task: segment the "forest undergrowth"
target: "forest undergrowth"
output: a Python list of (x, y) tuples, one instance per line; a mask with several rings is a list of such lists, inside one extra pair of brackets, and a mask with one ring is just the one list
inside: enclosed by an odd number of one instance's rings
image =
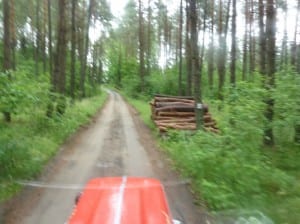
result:
[[(59, 114), (53, 114), (51, 118), (46, 116), (47, 105), (49, 101), (49, 91), (44, 91), (50, 88), (47, 82), (46, 76), (41, 76), (36, 80), (31, 79), (26, 69), (15, 72), (18, 73), (11, 84), (7, 85), (8, 82), (3, 82), (1, 87), (2, 94), (6, 94), (1, 100), (2, 106), (10, 107), (10, 111), (13, 111), (12, 121), (8, 123), (1, 119), (0, 126), (0, 202), (9, 198), (22, 188), (16, 182), (19, 180), (29, 180), (38, 176), (48, 160), (54, 156), (59, 149), (59, 146), (82, 125), (88, 123), (90, 119), (97, 111), (105, 101), (107, 94), (99, 90), (95, 96), (78, 101), (72, 103), (70, 99), (66, 99), (67, 104), (66, 111), (63, 115)], [(0, 80), (5, 80), (2, 76)]]
[[(183, 176), (192, 180), (192, 188), (200, 203), (209, 209), (219, 224), (227, 220), (238, 220), (248, 216), (258, 220), (262, 223), (297, 224), (300, 219), (300, 165), (299, 161), (300, 157), (299, 145), (293, 141), (294, 132), (293, 128), (299, 117), (295, 100), (299, 94), (291, 81), (292, 76), (285, 76), (278, 80), (277, 89), (272, 92), (277, 104), (273, 126), (276, 140), (276, 145), (272, 147), (266, 147), (263, 143), (263, 134), (266, 123), (264, 115), (265, 104), (263, 100), (266, 93), (264, 89), (259, 87), (257, 83), (238, 83), (237, 88), (226, 88), (224, 95), (224, 101), (205, 99), (217, 122), (222, 134), (214, 134), (200, 130), (196, 132), (174, 131), (169, 131), (165, 138), (160, 139), (161, 148), (167, 152), (174, 162), (174, 166), (178, 169)], [(153, 130), (155, 129), (150, 117), (151, 115), (149, 104), (144, 99), (138, 100), (130, 98), (130, 101), (137, 109), (145, 123)], [(286, 89), (286, 94), (282, 94), (282, 88)]]

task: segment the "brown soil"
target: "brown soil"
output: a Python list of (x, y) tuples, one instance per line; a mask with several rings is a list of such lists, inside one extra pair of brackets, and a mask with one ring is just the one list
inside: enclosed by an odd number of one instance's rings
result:
[(47, 166), (45, 170), (37, 182), (28, 182), (21, 193), (11, 200), (0, 206), (0, 223), (15, 224), (47, 224), (62, 223), (66, 222), (72, 211), (74, 204), (74, 200), (81, 188), (90, 178), (102, 176), (134, 176), (153, 177), (161, 180), (164, 185), (171, 210), (174, 218), (179, 220), (186, 224), (196, 224), (207, 223), (208, 217), (202, 208), (195, 205), (193, 196), (190, 192), (188, 186), (188, 181), (181, 179), (177, 173), (173, 170), (167, 157), (158, 147), (148, 128), (142, 123), (136, 111), (131, 107), (126, 104), (119, 94), (110, 91), (108, 102), (93, 120), (89, 126), (82, 128), (62, 146), (59, 152), (56, 156)]

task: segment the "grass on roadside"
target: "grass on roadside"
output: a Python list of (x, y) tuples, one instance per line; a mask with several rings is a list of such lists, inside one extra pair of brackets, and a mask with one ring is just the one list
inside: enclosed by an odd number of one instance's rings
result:
[(33, 112), (17, 115), (11, 123), (0, 122), (0, 202), (10, 197), (18, 191), (21, 187), (14, 181), (23, 179), (28, 180), (35, 177), (40, 173), (44, 166), (57, 151), (60, 145), (82, 125), (88, 123), (90, 119), (104, 103), (107, 96), (106, 92), (101, 95), (79, 101), (68, 107), (66, 113), (62, 116), (58, 116), (50, 119), (45, 116), (45, 110), (34, 110)]
[[(235, 126), (236, 130), (224, 127), (222, 131), (222, 136), (200, 131), (195, 134), (191, 134), (183, 132), (170, 132), (167, 139), (161, 141), (161, 145), (169, 154), (182, 174), (192, 179), (192, 185), (195, 192), (206, 204), (211, 211), (215, 211), (216, 217), (221, 218), (220, 223), (226, 219), (226, 215), (236, 220), (241, 216), (248, 213), (261, 215), (261, 222), (256, 223), (267, 223), (268, 217), (272, 219), (274, 223), (285, 224), (298, 224), (300, 219), (300, 165), (299, 161), (300, 155), (296, 145), (289, 145), (279, 146), (277, 151), (263, 148), (261, 144), (261, 139), (257, 138), (259, 132), (258, 125), (254, 122), (250, 125), (246, 118), (253, 115), (241, 110), (236, 116)], [(154, 126), (150, 118), (150, 108), (148, 103), (138, 100), (129, 99), (127, 100), (138, 110), (143, 120), (152, 130)], [(246, 117), (237, 117), (240, 115)]]

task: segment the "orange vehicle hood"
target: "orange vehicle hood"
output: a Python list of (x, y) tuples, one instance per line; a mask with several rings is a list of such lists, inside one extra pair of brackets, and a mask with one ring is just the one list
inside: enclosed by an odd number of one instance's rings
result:
[(172, 220), (162, 184), (158, 180), (149, 178), (121, 177), (108, 177), (106, 178), (96, 178), (89, 181), (85, 187), (75, 208), (69, 220), (68, 224), (149, 224), (168, 224), (172, 223)]

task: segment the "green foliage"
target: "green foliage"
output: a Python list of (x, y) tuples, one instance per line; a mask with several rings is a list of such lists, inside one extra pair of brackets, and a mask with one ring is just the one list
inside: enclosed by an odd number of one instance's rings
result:
[(300, 93), (299, 89), (300, 83), (300, 76), (296, 72), (291, 69), (290, 71), (278, 73), (277, 78), (276, 88), (273, 94), (275, 101), (275, 119), (273, 124), (275, 131), (277, 141), (282, 142), (280, 143), (285, 143), (293, 141), (294, 135), (294, 128), (296, 125), (300, 125)]
[(264, 201), (269, 194), (277, 194), (288, 190), (289, 183), (290, 185), (293, 179), (271, 165), (267, 157), (258, 149), (253, 147), (246, 142), (241, 143), (240, 136), (234, 136), (232, 132), (227, 132), (222, 135), (216, 135), (200, 131), (194, 135), (188, 137), (181, 133), (173, 132), (166, 143), (165, 141), (163, 146), (167, 147), (178, 167), (185, 175), (195, 180), (194, 184), (194, 188), (199, 195), (204, 199), (208, 207), (214, 210), (219, 210), (230, 209), (240, 207), (253, 207)]
[(67, 108), (64, 116), (56, 115), (51, 119), (46, 117), (43, 108), (33, 107), (30, 113), (19, 113), (13, 122), (9, 124), (0, 122), (0, 197), (0, 201), (1, 201), (13, 194), (20, 188), (14, 181), (22, 179), (28, 180), (39, 174), (45, 164), (56, 152), (61, 144), (73, 133), (77, 130), (80, 125), (87, 123), (92, 115), (98, 110), (99, 106), (103, 104), (107, 94), (100, 94), (102, 95), (77, 102), (72, 106)]
[(148, 126), (153, 130), (155, 129), (155, 127), (151, 119), (151, 111), (149, 109), (149, 104), (143, 102), (147, 101), (148, 101), (147, 99), (143, 99), (143, 101), (142, 101), (140, 97), (139, 100), (134, 99), (130, 97), (127, 97), (127, 99), (131, 105), (132, 104), (135, 108), (139, 108), (139, 114), (144, 122)]
[(173, 69), (167, 69), (167, 70), (163, 72), (159, 70), (153, 72), (153, 74), (148, 78), (149, 82), (149, 89), (148, 93), (150, 96), (157, 93), (161, 94), (172, 95), (178, 95), (178, 82), (177, 73), (176, 69), (172, 68)]
[(218, 114), (217, 108), (222, 108), (221, 113), (222, 117), (217, 117), (217, 122), (221, 128), (225, 131), (230, 131), (228, 129), (241, 139), (241, 143), (246, 142), (251, 145), (255, 148), (259, 148), (262, 141), (263, 132), (265, 121), (264, 113), (265, 109), (265, 105), (263, 101), (266, 91), (261, 88), (257, 88), (257, 84), (253, 83), (239, 82), (235, 88), (231, 87), (225, 89), (224, 93), (225, 97), (224, 101), (215, 101), (211, 104), (214, 109), (214, 113)]
[(0, 111), (5, 112), (12, 113), (16, 113), (19, 105), (26, 97), (24, 89), (19, 80), (14, 80), (14, 76), (12, 71), (8, 71), (6, 72), (0, 73)]
[[(167, 150), (175, 165), (184, 176), (192, 180), (192, 187), (197, 196), (202, 199), (211, 211), (217, 211), (217, 214), (223, 214), (223, 211), (236, 211), (236, 218), (239, 210), (248, 211), (258, 210), (265, 214), (277, 223), (298, 223), (300, 203), (300, 167), (299, 162), (300, 156), (298, 148), (293, 142), (291, 138), (282, 145), (277, 145), (277, 151), (271, 151), (263, 147), (263, 134), (266, 121), (264, 115), (265, 107), (264, 100), (266, 93), (258, 79), (257, 83), (238, 82), (236, 88), (224, 88), (224, 102), (206, 100), (209, 104), (210, 111), (216, 120), (221, 131), (220, 135), (199, 131), (195, 133), (172, 131), (161, 142), (163, 148)], [(290, 81), (284, 84), (280, 78), (277, 82), (278, 88), (288, 88), (287, 93), (293, 106), (298, 93), (294, 91), (295, 86), (286, 86)], [(278, 91), (278, 96), (274, 95), (277, 101), (278, 106), (275, 111), (276, 115), (273, 126), (277, 128), (281, 107), (286, 99)], [(142, 117), (150, 115), (150, 108), (145, 112), (146, 104), (132, 102), (140, 112)], [(290, 131), (293, 127), (293, 123), (284, 123)], [(290, 114), (285, 114), (285, 118), (296, 119)], [(287, 107), (294, 111), (296, 108)], [(277, 134), (281, 134), (279, 128)]]
[(12, 71), (0, 73), (0, 111), (7, 112), (15, 114), (22, 113), (25, 111), (31, 111), (32, 107), (42, 106), (47, 98), (48, 88), (49, 90), (49, 85), (45, 76), (37, 77), (33, 78), (29, 66), (20, 66), (16, 71)]

